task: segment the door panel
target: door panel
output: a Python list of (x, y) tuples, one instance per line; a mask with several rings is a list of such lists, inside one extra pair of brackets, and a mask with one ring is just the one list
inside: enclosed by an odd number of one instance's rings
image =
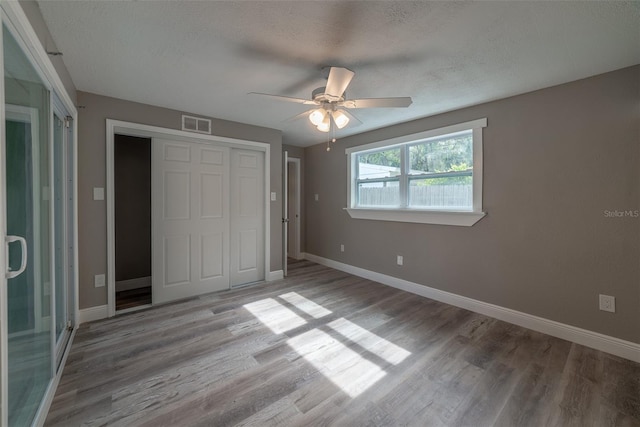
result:
[(7, 390), (7, 408), (2, 409), (7, 411), (8, 425), (31, 425), (52, 377), (53, 354), (54, 314), (51, 296), (53, 255), (51, 243), (53, 221), (52, 206), (50, 119), (50, 93), (10, 32), (3, 25), (5, 127), (4, 144), (5, 174), (3, 178), (6, 212), (2, 213), (6, 219), (6, 230), (2, 230), (2, 234), (18, 236), (27, 241), (24, 249), (17, 243), (10, 243), (8, 251), (9, 269), (16, 271), (26, 257), (26, 270), (18, 276), (8, 279), (2, 274), (2, 285), (7, 297), (7, 379)]
[(164, 171), (164, 190), (165, 194), (164, 203), (164, 220), (177, 220), (182, 219), (186, 220), (190, 219), (190, 195), (191, 185), (190, 187), (191, 173), (188, 171)]
[(257, 251), (256, 250), (258, 243), (257, 229), (247, 229), (239, 231), (239, 252), (240, 256), (238, 270), (241, 272), (246, 272), (258, 268), (257, 261)]
[(200, 144), (162, 139), (154, 139), (152, 145), (153, 284), (153, 300), (155, 304), (229, 288), (229, 274), (224, 267), (228, 264), (229, 242), (228, 232), (229, 212), (229, 188), (229, 149), (225, 147), (211, 147)]
[(223, 218), (223, 210), (226, 203), (223, 199), (224, 194), (223, 187), (224, 180), (222, 174), (211, 174), (203, 173), (201, 176), (201, 211), (200, 215), (202, 219), (219, 218)]
[(224, 258), (223, 254), (224, 248), (224, 233), (214, 233), (214, 234), (201, 235), (201, 257), (201, 278), (206, 279), (221, 277), (224, 273), (224, 267), (222, 263)]
[(182, 235), (180, 236), (172, 236), (164, 238), (164, 252), (165, 286), (189, 285), (191, 279), (190, 275), (191, 265), (190, 235)]
[(69, 139), (72, 135), (69, 130), (71, 123), (57, 107), (53, 114), (53, 174), (54, 246), (55, 328), (56, 352), (56, 368), (60, 365), (65, 350), (71, 335), (72, 320), (74, 308), (73, 291), (72, 257), (72, 236), (73, 224), (72, 220), (73, 200), (73, 184), (69, 188), (69, 182), (73, 183), (73, 174), (71, 166), (73, 159), (68, 153), (70, 145)]
[(231, 286), (241, 285), (257, 281), (264, 280), (265, 263), (264, 258), (264, 216), (264, 152), (235, 149), (231, 149), (231, 219), (230, 226), (231, 238), (231, 258), (230, 262), (231, 276)]
[(288, 255), (289, 251), (288, 238), (288, 226), (290, 219), (288, 215), (289, 209), (289, 185), (288, 152), (284, 150), (283, 155), (283, 210), (282, 227), (283, 271), (285, 278), (288, 274)]

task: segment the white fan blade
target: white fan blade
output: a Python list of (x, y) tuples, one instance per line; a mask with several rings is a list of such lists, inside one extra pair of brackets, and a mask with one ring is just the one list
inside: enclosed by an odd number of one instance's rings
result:
[(301, 113), (289, 118), (282, 121), (284, 123), (292, 122), (293, 121), (306, 117), (308, 117), (310, 113), (313, 109), (311, 110), (307, 110)]
[(263, 93), (250, 92), (249, 95), (257, 95), (270, 98), (276, 100), (282, 101), (291, 102), (307, 105), (320, 105), (316, 101), (299, 98), (281, 96)]
[(325, 94), (333, 97), (340, 98), (343, 94), (350, 83), (355, 73), (352, 71), (345, 68), (335, 67), (331, 67), (328, 78), (327, 84), (325, 90)]
[(365, 108), (404, 108), (409, 107), (412, 103), (411, 97), (395, 97), (391, 98), (376, 98), (360, 99), (346, 100), (343, 102), (338, 104), (350, 109)]

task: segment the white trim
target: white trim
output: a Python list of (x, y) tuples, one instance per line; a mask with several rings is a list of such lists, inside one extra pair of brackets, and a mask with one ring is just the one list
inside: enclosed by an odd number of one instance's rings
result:
[(74, 327), (78, 327), (80, 318), (79, 310), (79, 270), (78, 225), (78, 144), (77, 133), (78, 135), (77, 113), (74, 114), (72, 119), (73, 125), (73, 204), (73, 244), (74, 286)]
[(372, 209), (344, 208), (352, 218), (357, 219), (375, 220), (432, 224), (462, 226), (472, 226), (485, 216), (486, 212), (479, 212), (427, 211), (404, 209)]
[[(486, 215), (482, 210), (483, 169), (482, 165), (483, 157), (483, 148), (482, 129), (487, 126), (487, 118), (475, 120), (384, 140), (348, 148), (345, 151), (347, 158), (347, 205), (345, 209), (353, 219), (360, 219), (446, 225), (465, 226), (472, 226)], [(375, 150), (380, 148), (405, 147), (407, 143), (413, 143), (453, 133), (472, 130), (473, 140), (473, 207), (468, 210), (457, 210), (453, 207), (438, 209), (418, 209), (407, 207), (407, 179), (405, 172), (408, 159), (407, 148), (402, 148), (401, 168), (402, 174), (399, 181), (401, 202), (400, 207), (380, 208), (357, 207), (353, 196), (356, 192), (357, 179), (353, 176), (358, 174), (355, 154)]]
[[(5, 427), (8, 423), (8, 380), (8, 291), (6, 273), (8, 269), (6, 257), (6, 245), (3, 237), (7, 235), (6, 220), (6, 156), (5, 149), (6, 145), (5, 118), (5, 104), (4, 99), (0, 103), (0, 236), (2, 241), (0, 243), (0, 427)], [(4, 54), (0, 54), (0, 65), (4, 71)], [(4, 94), (4, 77), (0, 83), (0, 93)], [(3, 36), (3, 31), (0, 31), (0, 45), (4, 47)], [(3, 12), (0, 17), (0, 21), (4, 20)]]
[(274, 271), (270, 271), (267, 276), (266, 279), (267, 282), (278, 280), (280, 280), (284, 278), (284, 271), (282, 270), (278, 270)]
[(108, 305), (100, 305), (102, 306), (97, 306), (79, 310), (79, 320), (78, 325), (92, 321), (104, 319), (108, 317)]
[(478, 128), (482, 128), (487, 127), (487, 118), (483, 118), (466, 122), (420, 132), (412, 134), (404, 135), (367, 144), (351, 147), (346, 149), (345, 152), (348, 155), (358, 152), (371, 150), (376, 148), (389, 147), (409, 142), (416, 142), (420, 140), (447, 134)]
[(108, 307), (108, 317), (112, 317), (116, 314), (115, 303), (115, 240), (114, 157), (114, 138), (116, 133), (126, 135), (147, 138), (169, 138), (173, 137), (183, 141), (204, 144), (214, 143), (233, 148), (241, 148), (264, 152), (264, 190), (265, 194), (264, 201), (264, 241), (265, 245), (264, 252), (265, 259), (264, 274), (265, 280), (270, 274), (270, 252), (271, 240), (270, 211), (271, 207), (270, 202), (270, 172), (271, 156), (269, 143), (258, 142), (212, 135), (205, 135), (179, 130), (110, 119), (106, 119), (106, 191), (107, 225), (107, 289), (108, 299), (106, 307)]
[[(295, 245), (293, 249), (293, 253), (291, 253), (291, 248), (289, 248), (290, 254), (294, 259), (301, 259), (300, 251), (301, 245), (301, 159), (296, 157), (288, 157), (288, 163), (293, 163), (295, 166), (295, 178), (296, 186), (295, 193), (296, 197), (295, 204), (295, 211), (294, 226), (296, 237), (294, 241)], [(291, 223), (291, 218), (288, 219)]]
[(602, 351), (640, 363), (640, 344), (624, 340), (562, 323), (518, 311), (466, 297), (405, 280), (350, 265), (308, 253), (304, 255), (307, 260), (361, 277), (418, 295), (478, 313), (569, 341)]
[(473, 212), (483, 212), (483, 206), (482, 194), (483, 190), (483, 133), (482, 128), (473, 128), (472, 132), (473, 144), (472, 150), (473, 162), (472, 185), (472, 206)]
[(118, 281), (115, 282), (115, 288), (116, 292), (131, 290), (152, 286), (152, 276), (148, 276), (144, 277), (137, 278)]

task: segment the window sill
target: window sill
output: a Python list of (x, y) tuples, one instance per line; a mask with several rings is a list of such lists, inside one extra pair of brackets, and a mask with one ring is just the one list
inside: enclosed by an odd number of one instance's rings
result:
[(352, 218), (357, 219), (403, 222), (446, 225), (463, 226), (472, 226), (485, 216), (485, 212), (440, 211), (431, 210), (393, 209), (374, 209), (352, 208), (344, 208)]

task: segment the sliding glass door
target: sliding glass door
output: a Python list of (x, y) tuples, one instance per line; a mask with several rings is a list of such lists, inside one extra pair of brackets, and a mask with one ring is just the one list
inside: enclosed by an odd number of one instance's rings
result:
[(69, 339), (75, 310), (74, 302), (73, 285), (73, 182), (72, 168), (73, 160), (71, 121), (69, 116), (67, 116), (54, 95), (53, 112), (53, 205), (54, 221), (53, 234), (54, 238), (55, 316), (56, 368), (60, 363), (67, 343)]
[(47, 407), (43, 404), (53, 392), (53, 380), (59, 372), (62, 359), (71, 336), (75, 315), (75, 167), (72, 119), (65, 105), (72, 107), (68, 99), (64, 103), (52, 89), (50, 75), (47, 79), (41, 62), (36, 66), (36, 57), (4, 14), (8, 5), (3, 2), (1, 42), (3, 47), (0, 62), (5, 70), (1, 87), (4, 98), (0, 152), (0, 234), (3, 238), (0, 248), (0, 412), (0, 426), (26, 426), (42, 423)]
[(5, 103), (5, 205), (6, 231), (8, 245), (7, 304), (7, 409), (9, 425), (31, 425), (53, 376), (52, 340), (53, 316), (51, 312), (52, 276), (52, 212), (50, 129), (50, 92), (12, 34), (3, 25), (4, 81)]

